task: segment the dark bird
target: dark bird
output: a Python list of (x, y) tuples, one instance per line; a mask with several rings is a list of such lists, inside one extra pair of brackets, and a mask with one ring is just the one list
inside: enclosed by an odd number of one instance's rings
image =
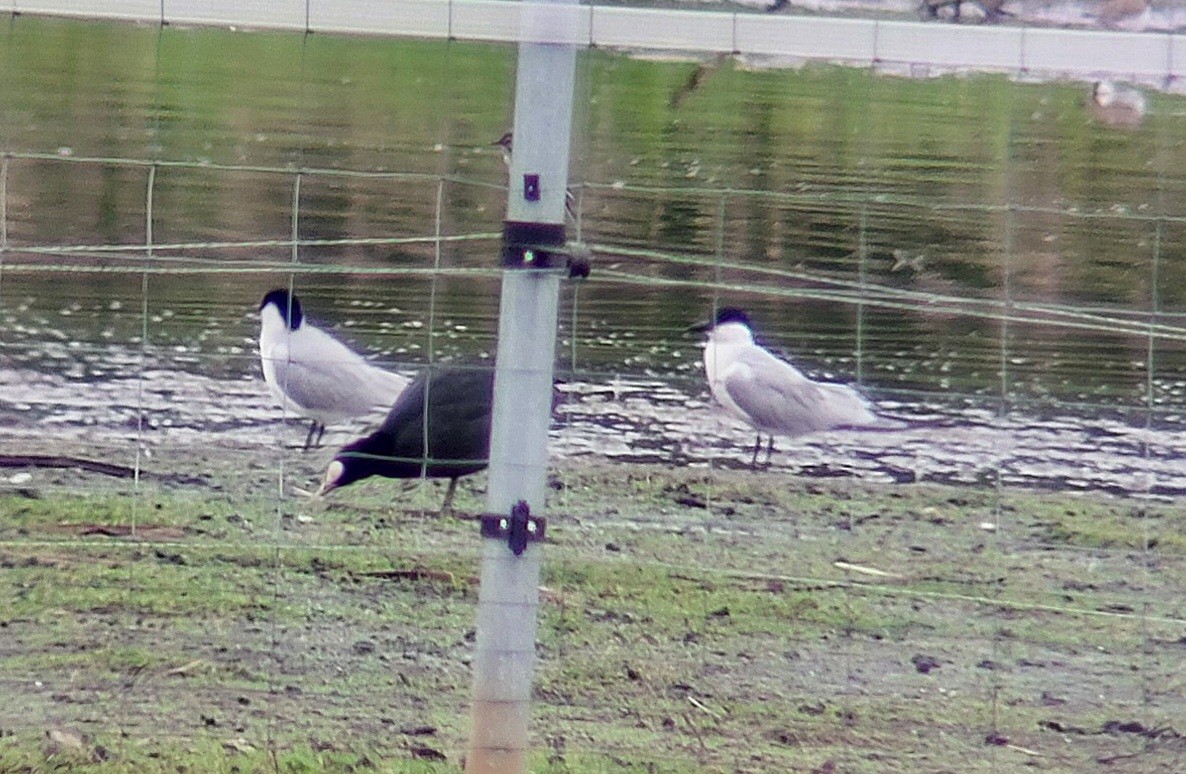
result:
[(334, 337), (305, 320), (301, 303), (296, 295), (284, 289), (275, 289), (265, 295), (259, 307), (261, 322), (259, 353), (264, 377), (271, 393), (285, 410), (311, 419), (312, 423), (304, 445), (305, 450), (322, 439), (326, 424), (369, 413), (379, 407), (389, 406), (409, 382), (406, 378), (374, 366)]
[(513, 133), (509, 131), (501, 136), (498, 140), (491, 144), (500, 147), (505, 165), (509, 168), (511, 163), (511, 159), (513, 148)]
[(689, 330), (709, 332), (703, 357), (708, 386), (713, 397), (730, 414), (752, 426), (758, 433), (751, 463), (755, 468), (763, 434), (770, 436), (765, 460), (768, 464), (773, 451), (774, 435), (791, 437), (836, 429), (876, 426), (888, 429), (887, 421), (877, 417), (866, 399), (849, 385), (813, 381), (792, 365), (780, 359), (754, 341), (750, 319), (744, 311), (734, 308), (721, 308), (713, 322), (695, 326)]
[(368, 477), (409, 478), (429, 477), (451, 479), (441, 512), (450, 510), (458, 478), (486, 469), (489, 453), (494, 373), (488, 370), (471, 370), (452, 367), (433, 367), (417, 376), (395, 402), (383, 423), (376, 431), (343, 447), (329, 464), (318, 496)]

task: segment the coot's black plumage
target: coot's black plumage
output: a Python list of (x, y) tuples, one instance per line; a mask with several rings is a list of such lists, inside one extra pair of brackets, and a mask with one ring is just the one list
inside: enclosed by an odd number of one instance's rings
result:
[[(381, 426), (374, 432), (342, 447), (328, 467), (319, 495), (368, 477), (417, 478), (422, 476), (451, 479), (443, 510), (450, 507), (458, 478), (486, 469), (488, 463), (494, 374), (488, 370), (467, 370), (454, 367), (439, 367), (423, 372), (401, 393)], [(426, 455), (424, 441), (429, 440)], [(426, 435), (424, 420), (428, 420)]]

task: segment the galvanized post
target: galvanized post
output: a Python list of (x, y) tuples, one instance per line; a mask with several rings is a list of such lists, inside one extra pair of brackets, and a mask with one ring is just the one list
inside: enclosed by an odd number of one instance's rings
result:
[(502, 256), (503, 274), (486, 515), (483, 519), (483, 554), (474, 663), (472, 736), (465, 770), (470, 774), (519, 774), (526, 770), (527, 734), (534, 664), (547, 460), (547, 435), (551, 416), (553, 369), (560, 280), (564, 273), (564, 224), (579, 8), (575, 0), (555, 0), (543, 3), (523, 3), (515, 105), (514, 138)]

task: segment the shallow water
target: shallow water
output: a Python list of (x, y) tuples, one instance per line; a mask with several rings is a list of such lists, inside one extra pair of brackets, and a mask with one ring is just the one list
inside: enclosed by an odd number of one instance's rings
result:
[[(833, 435), (781, 445), (775, 464), (818, 475), (1030, 485), (1180, 494), (1186, 351), (1182, 336), (1186, 109), (1174, 94), (1151, 92), (1144, 124), (1128, 131), (1102, 125), (1086, 110), (1086, 84), (1017, 82), (995, 75), (912, 80), (835, 67), (753, 71), (736, 63), (656, 62), (594, 50), (581, 54), (573, 173), (581, 220), (570, 228), (597, 249), (592, 277), (565, 287), (557, 361), (571, 392), (555, 431), (554, 452), (660, 464), (745, 464), (752, 437), (715, 413), (701, 385), (698, 342), (682, 331), (720, 302), (748, 307), (768, 342), (817, 377), (857, 382), (891, 413), (951, 428)], [(504, 46), (104, 25), (16, 16), (0, 34), (7, 74), (0, 86), (0, 149), (5, 150), (5, 247), (0, 268), (0, 430), (26, 447), (60, 436), (125, 450), (183, 443), (270, 444), (282, 415), (267, 401), (254, 352), (255, 306), (265, 290), (294, 283), (310, 314), (389, 366), (410, 372), (429, 360), (489, 360), (493, 353), (498, 283), (495, 264), (507, 173), (492, 142), (508, 125), (516, 52)], [(467, 239), (432, 245), (437, 234)]]
[[(850, 476), (870, 481), (925, 482), (986, 486), (1007, 485), (1158, 496), (1186, 496), (1186, 474), (1179, 462), (1186, 453), (1186, 431), (1144, 429), (1116, 418), (1002, 416), (985, 407), (882, 402), (881, 410), (911, 426), (891, 431), (842, 431), (778, 443), (769, 469), (794, 471), (807, 476)], [(167, 469), (172, 450), (193, 445), (258, 450), (261, 462), (275, 455), (276, 443), (291, 448), (303, 441), (305, 423), (284, 415), (271, 401), (261, 379), (224, 380), (183, 372), (145, 370), (137, 376), (81, 382), (41, 371), (0, 369), (0, 418), (11, 449), (54, 453), (46, 435), (73, 448), (92, 448), (97, 458), (130, 462), (139, 448), (141, 467)], [(620, 378), (607, 383), (571, 382), (563, 386), (564, 400), (557, 409), (550, 449), (559, 458), (593, 457), (634, 464), (748, 468), (754, 437), (750, 430), (722, 415), (693, 382)], [(338, 445), (370, 430), (382, 413), (332, 427), (323, 448), (307, 452), (312, 458), (328, 460)]]

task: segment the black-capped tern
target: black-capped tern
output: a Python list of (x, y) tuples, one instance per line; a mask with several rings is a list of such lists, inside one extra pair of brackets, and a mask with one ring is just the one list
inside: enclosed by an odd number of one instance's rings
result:
[(284, 289), (275, 289), (265, 295), (259, 307), (261, 321), (259, 352), (264, 378), (273, 396), (286, 411), (312, 420), (304, 449), (320, 442), (327, 424), (370, 413), (377, 408), (390, 406), (408, 384), (408, 379), (375, 366), (331, 335), (307, 322), (298, 297)]
[(755, 468), (763, 434), (770, 435), (766, 458), (768, 464), (772, 455), (775, 435), (792, 437), (831, 430), (884, 424), (863, 396), (848, 385), (813, 381), (792, 365), (780, 359), (755, 342), (749, 316), (738, 308), (721, 308), (713, 321), (689, 329), (708, 332), (703, 359), (708, 385), (713, 398), (731, 415), (749, 424), (758, 434), (751, 463)]

